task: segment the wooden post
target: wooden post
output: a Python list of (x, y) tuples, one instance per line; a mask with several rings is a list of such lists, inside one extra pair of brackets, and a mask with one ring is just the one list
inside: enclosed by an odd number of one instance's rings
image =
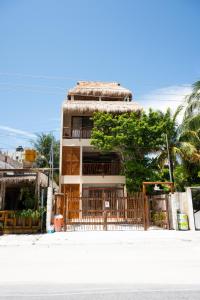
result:
[(171, 190), (172, 195), (174, 192), (174, 184), (173, 182), (170, 184)]
[(144, 205), (143, 209), (144, 213), (144, 230), (147, 230), (149, 227), (149, 215), (148, 202), (148, 198), (146, 194), (146, 186), (144, 182), (143, 184), (143, 201)]
[(5, 200), (4, 202), (5, 198), (5, 184), (3, 181), (0, 185), (0, 210), (3, 210), (5, 205), (4, 206)]
[(147, 230), (146, 217), (146, 211), (145, 207), (146, 205), (145, 204), (146, 200), (145, 202), (146, 194), (146, 188), (144, 182), (143, 184), (143, 218), (144, 230)]
[(146, 210), (146, 226), (147, 230), (146, 228), (147, 231), (150, 225), (149, 224), (149, 200), (147, 195), (145, 195)]
[(104, 210), (103, 215), (103, 230), (107, 231), (107, 210)]
[(66, 231), (66, 220), (67, 216), (66, 211), (67, 207), (66, 209), (66, 187), (64, 184), (64, 196), (63, 201), (64, 199), (63, 211), (63, 215), (64, 221), (63, 219), (64, 223), (64, 231)]
[(35, 188), (35, 197), (36, 201), (34, 205), (34, 209), (37, 209), (38, 207), (37, 208), (38, 204), (38, 170), (36, 173)]

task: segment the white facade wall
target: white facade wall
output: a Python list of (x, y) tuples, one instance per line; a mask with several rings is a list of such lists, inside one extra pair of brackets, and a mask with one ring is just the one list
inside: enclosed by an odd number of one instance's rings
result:
[(106, 184), (125, 184), (125, 177), (123, 176), (118, 175), (108, 176), (90, 175), (86, 176), (70, 175), (64, 175), (66, 176), (62, 176), (61, 181), (62, 184), (80, 184), (78, 183), (87, 184), (93, 184), (91, 185), (98, 184)]

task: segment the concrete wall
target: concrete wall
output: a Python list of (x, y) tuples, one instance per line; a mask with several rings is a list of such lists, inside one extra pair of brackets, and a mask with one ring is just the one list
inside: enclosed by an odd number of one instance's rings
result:
[(184, 192), (174, 192), (176, 193), (170, 195), (169, 202), (169, 213), (171, 228), (172, 229), (178, 230), (177, 217), (177, 210), (178, 210), (182, 213), (183, 213), (187, 214), (189, 223), (189, 229), (191, 230), (195, 230), (194, 221), (193, 208), (192, 201), (191, 188), (186, 188), (186, 191)]

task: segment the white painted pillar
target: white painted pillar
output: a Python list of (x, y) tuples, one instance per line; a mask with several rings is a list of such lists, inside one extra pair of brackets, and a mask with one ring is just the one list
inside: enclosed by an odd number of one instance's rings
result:
[(62, 179), (61, 181), (62, 175), (62, 154), (63, 140), (64, 120), (64, 110), (62, 107), (61, 112), (61, 123), (60, 138), (60, 152), (59, 167), (59, 190), (61, 193), (61, 183)]
[[(82, 172), (83, 158), (83, 147), (81, 144), (80, 149), (80, 175), (82, 178)], [(82, 181), (82, 180), (81, 179), (81, 181)]]
[(188, 212), (189, 226), (190, 230), (193, 230), (194, 232), (195, 228), (194, 215), (193, 210), (192, 195), (191, 189), (192, 188), (188, 187), (186, 189), (186, 194), (188, 205)]
[(46, 220), (46, 230), (48, 233), (48, 230), (51, 224), (52, 210), (52, 204), (53, 198), (52, 191), (52, 187), (48, 187), (47, 194), (47, 205)]
[(178, 193), (173, 193), (175, 194), (170, 194), (169, 197), (169, 211), (170, 227), (171, 229), (178, 230), (177, 215), (177, 211), (180, 207), (179, 206), (179, 202), (177, 198), (178, 198)]
[(124, 187), (124, 197), (127, 197), (127, 189), (125, 184)]

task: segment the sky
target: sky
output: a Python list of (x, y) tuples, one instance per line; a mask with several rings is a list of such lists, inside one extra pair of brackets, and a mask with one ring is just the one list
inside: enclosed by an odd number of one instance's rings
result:
[(107, 81), (116, 81), (133, 92), (133, 99), (146, 109), (150, 107), (164, 110), (168, 107), (175, 108), (191, 90), (191, 84), (200, 79), (200, 41), (199, 37), (200, 27), (200, 0), (69, 0), (0, 0), (0, 146), (0, 150), (5, 151), (13, 149), (19, 145), (26, 147), (30, 145), (30, 141), (35, 139), (36, 134), (42, 132), (46, 133), (51, 132), (59, 137), (61, 103), (65, 100), (68, 89), (74, 86), (78, 80)]

